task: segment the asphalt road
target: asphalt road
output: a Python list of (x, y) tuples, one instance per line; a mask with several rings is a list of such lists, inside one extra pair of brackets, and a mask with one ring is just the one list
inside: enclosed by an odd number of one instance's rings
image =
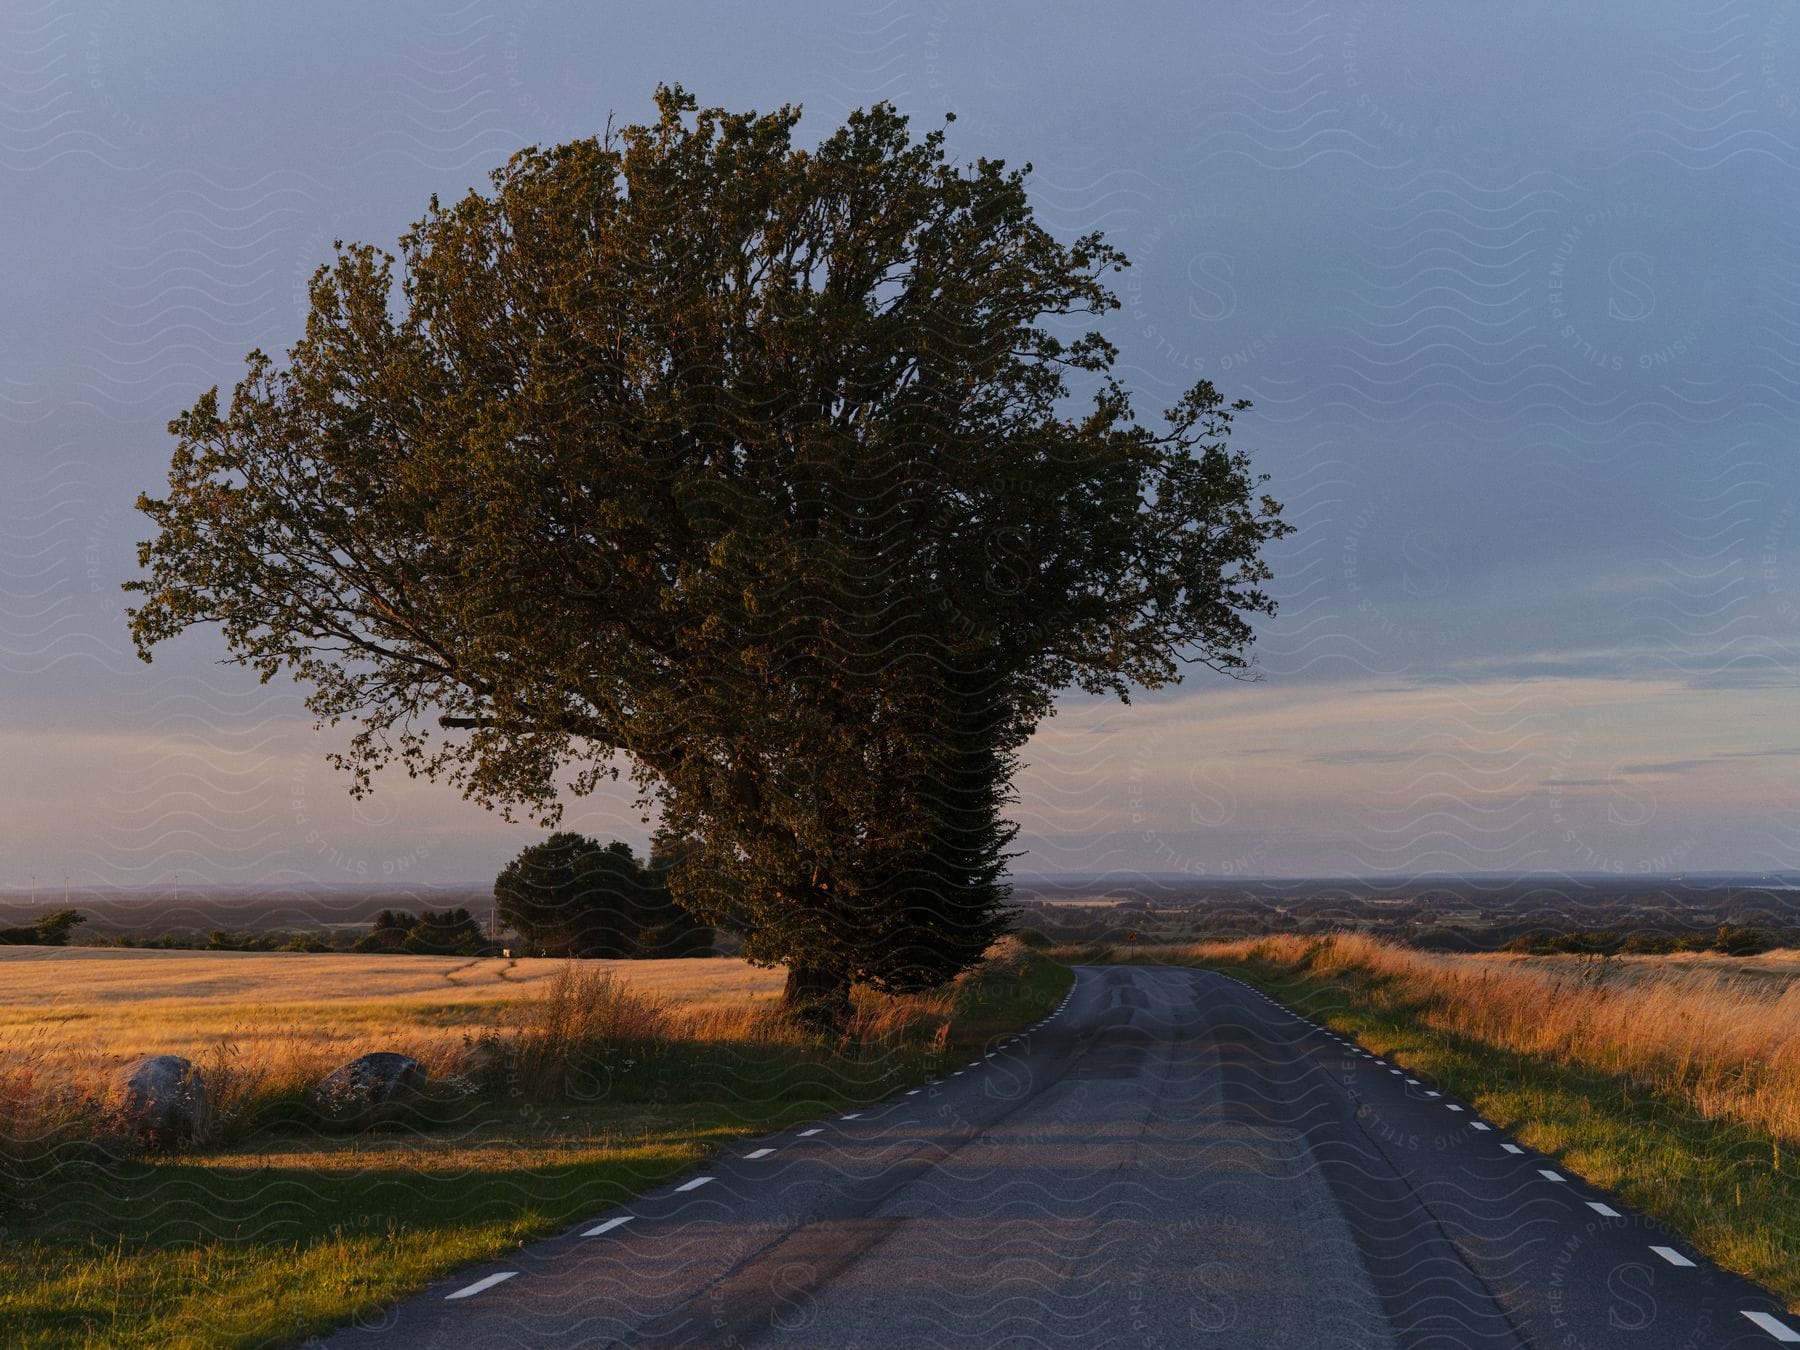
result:
[(1768, 1292), (1711, 1266), (1681, 1239), (1521, 1147), (1460, 1103), (1229, 978), (1185, 969), (1086, 967), (1059, 1014), (974, 1062), (949, 1065), (938, 1083), (813, 1126), (735, 1146), (696, 1173), (493, 1264), (464, 1271), (328, 1343), (341, 1347), (732, 1346), (782, 1347), (1079, 1346), (1266, 1348), (1763, 1347), (1800, 1340), (1800, 1326)]

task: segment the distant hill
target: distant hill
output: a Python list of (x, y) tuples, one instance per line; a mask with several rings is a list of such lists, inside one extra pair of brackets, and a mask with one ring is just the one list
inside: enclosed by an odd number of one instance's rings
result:
[(243, 932), (367, 928), (382, 909), (422, 910), (467, 907), (484, 926), (494, 905), (491, 886), (340, 886), (257, 888), (234, 887), (128, 888), (69, 888), (41, 889), (36, 902), (15, 892), (0, 898), (0, 927), (28, 924), (48, 910), (68, 907), (78, 909), (89, 921), (77, 939), (120, 934), (143, 938), (167, 932), (203, 934), (216, 930)]

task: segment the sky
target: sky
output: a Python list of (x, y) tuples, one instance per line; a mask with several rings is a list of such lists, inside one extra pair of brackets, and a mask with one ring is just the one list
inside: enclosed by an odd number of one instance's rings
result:
[[(1029, 164), (1038, 217), (1064, 238), (1099, 228), (1133, 260), (1105, 326), (1142, 410), (1164, 408), (1199, 377), (1255, 404), (1236, 429), (1298, 530), (1271, 552), (1281, 613), (1260, 625), (1254, 683), (1201, 674), (1128, 705), (1070, 695), (1030, 745), (1018, 783), (1019, 873), (1177, 873), (1197, 878), (1534, 871), (1642, 873), (1800, 869), (1800, 15), (1784, 0), (1688, 7), (1644, 3), (917, 4), (312, 3), (281, 7), (19, 1), (0, 14), (0, 886), (482, 882), (535, 837), (438, 786), (390, 776), (359, 804), (324, 759), (350, 732), (312, 726), (297, 688), (231, 666), (217, 632), (190, 632), (144, 666), (130, 650), (119, 589), (149, 528), (131, 504), (167, 474), (168, 420), (214, 383), (229, 389), (253, 346), (280, 353), (300, 334), (306, 279), (339, 238), (391, 245), (433, 195), (460, 195), (522, 145), (556, 143), (648, 117), (659, 80), (736, 110), (803, 103), (802, 139), (825, 135), (850, 109), (888, 99), (927, 130), (953, 111), (952, 151)], [(623, 790), (570, 803), (566, 826), (642, 844), (650, 829)]]

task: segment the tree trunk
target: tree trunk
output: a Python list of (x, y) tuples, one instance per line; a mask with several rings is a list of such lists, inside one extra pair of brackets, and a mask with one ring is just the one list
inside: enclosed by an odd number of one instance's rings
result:
[(848, 1024), (851, 1012), (850, 980), (844, 972), (832, 968), (795, 963), (789, 966), (783, 997), (783, 1007), (788, 1016), (813, 1029), (825, 1032), (840, 1031)]

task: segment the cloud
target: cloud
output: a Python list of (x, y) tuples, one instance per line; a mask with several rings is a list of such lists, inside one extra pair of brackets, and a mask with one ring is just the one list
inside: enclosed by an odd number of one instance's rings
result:
[(1431, 752), (1426, 750), (1381, 750), (1363, 748), (1316, 753), (1306, 756), (1305, 762), (1315, 764), (1342, 765), (1387, 764), (1412, 762)]
[(1648, 775), (1679, 774), (1732, 761), (1800, 756), (1800, 747), (1781, 747), (1758, 750), (1725, 752), (1693, 758), (1622, 765), (1617, 772), (1628, 775)]
[(1618, 774), (1632, 776), (1678, 774), (1719, 762), (1720, 756), (1713, 756), (1700, 758), (1622, 765), (1618, 769)]

